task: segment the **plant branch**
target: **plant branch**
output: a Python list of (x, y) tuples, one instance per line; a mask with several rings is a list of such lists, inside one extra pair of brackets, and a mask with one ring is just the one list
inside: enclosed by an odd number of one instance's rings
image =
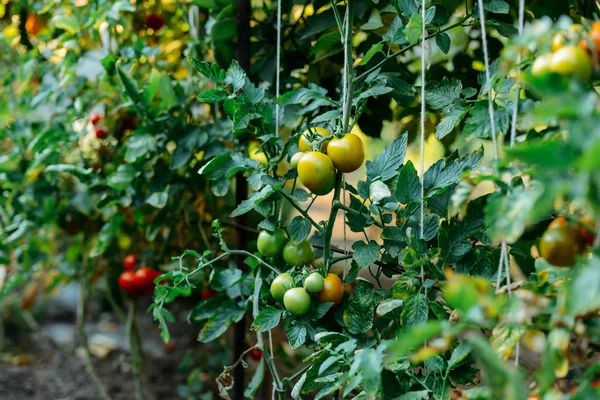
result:
[(318, 224), (309, 216), (308, 212), (301, 208), (291, 197), (284, 189), (281, 189), (281, 193), (288, 201), (304, 218), (308, 219), (315, 228), (320, 232), (324, 229)]
[(339, 203), (339, 199), (341, 190), (342, 174), (344, 173), (337, 171), (335, 179), (335, 188), (333, 200), (331, 209), (329, 217), (323, 237), (323, 250), (324, 262), (326, 270), (329, 271), (331, 264), (331, 242), (335, 221), (339, 207), (336, 206), (336, 202)]
[[(391, 54), (386, 56), (383, 60), (377, 63), (377, 64), (361, 74), (357, 78), (356, 76), (355, 82), (358, 82), (364, 79), (371, 73), (379, 68), (388, 60), (396, 57), (410, 50), (421, 43), (424, 40), (420, 39), (415, 43), (407, 46)], [(440, 34), (448, 31), (462, 25), (466, 21), (471, 17), (471, 14), (468, 14), (459, 21), (425, 37), (425, 40), (431, 39)]]
[[(337, 201), (334, 201), (333, 205), (345, 211), (354, 215), (360, 216), (368, 218), (371, 215), (363, 213), (357, 210), (355, 210), (351, 208), (336, 200)], [(378, 227), (382, 229), (384, 228), (384, 226), (381, 222), (375, 221), (374, 220), (374, 224)]]

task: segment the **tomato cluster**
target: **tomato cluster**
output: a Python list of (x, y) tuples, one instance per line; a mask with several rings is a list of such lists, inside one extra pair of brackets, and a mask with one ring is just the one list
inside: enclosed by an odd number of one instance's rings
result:
[(102, 121), (103, 117), (101, 114), (95, 112), (91, 114), (90, 115), (89, 120), (95, 128), (95, 135), (97, 139), (102, 140), (108, 137), (108, 129), (102, 126), (98, 126), (98, 124)]
[(315, 258), (315, 252), (311, 243), (305, 240), (297, 244), (290, 240), (284, 230), (277, 228), (272, 232), (264, 230), (260, 232), (257, 241), (257, 247), (260, 253), (267, 257), (277, 257), (282, 256), (287, 265), (292, 266), (299, 267), (311, 264)]
[(547, 262), (555, 266), (562, 267), (570, 266), (574, 264), (578, 255), (585, 253), (589, 245), (593, 244), (595, 236), (584, 224), (578, 223), (570, 223), (565, 217), (561, 216), (553, 220), (549, 225), (547, 229), (541, 237), (539, 246), (540, 254)]
[(565, 76), (576, 76), (585, 81), (589, 80), (592, 74), (593, 68), (592, 56), (596, 58), (600, 57), (600, 22), (594, 22), (588, 35), (586, 36), (581, 25), (575, 24), (571, 26), (567, 32), (556, 34), (552, 40), (552, 52), (540, 55), (534, 61), (531, 68), (531, 73), (535, 76), (541, 76), (549, 73), (553, 73)]
[(295, 287), (295, 282), (293, 276), (287, 272), (279, 275), (274, 279), (270, 287), (271, 294), (275, 300), (283, 303), (285, 309), (291, 314), (297, 316), (301, 316), (307, 313), (311, 305), (311, 293), (318, 295), (321, 302), (331, 302), (335, 305), (340, 303), (344, 294), (344, 286), (341, 280), (337, 275), (330, 273), (324, 278), (319, 272), (311, 272), (304, 280), (303, 287)]
[(313, 193), (319, 195), (328, 194), (334, 188), (336, 170), (347, 173), (357, 170), (363, 163), (365, 156), (365, 150), (361, 139), (356, 134), (348, 133), (340, 137), (328, 138), (332, 136), (331, 132), (319, 127), (314, 127), (304, 132), (301, 136), (299, 142), (300, 152), (293, 155), (291, 159), (291, 166), (296, 169), (301, 183)]
[(155, 285), (154, 281), (162, 274), (160, 272), (147, 267), (140, 268), (134, 271), (134, 269), (137, 263), (137, 258), (133, 253), (124, 258), (123, 265), (125, 271), (120, 274), (118, 282), (121, 289), (131, 298), (137, 298), (145, 295), (150, 294), (154, 291)]

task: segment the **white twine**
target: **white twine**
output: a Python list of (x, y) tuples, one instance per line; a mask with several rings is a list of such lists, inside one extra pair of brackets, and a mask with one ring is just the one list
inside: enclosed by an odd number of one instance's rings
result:
[[(422, 34), (421, 69), (421, 85), (420, 134), (420, 167), (421, 177), (420, 200), (420, 238), (423, 239), (424, 235), (424, 218), (425, 214), (424, 207), (424, 181), (425, 163), (424, 159), (425, 153), (425, 120), (426, 116), (425, 99), (425, 83), (426, 65), (425, 61), (426, 37), (426, 0), (422, 0), (421, 8), (422, 18), (422, 29), (421, 36)], [(421, 267), (421, 276), (423, 276), (423, 267)]]
[[(346, 123), (349, 119), (348, 114), (350, 110), (348, 106), (349, 95), (348, 97), (349, 85), (349, 71), (350, 65), (348, 65), (349, 50), (350, 46), (346, 44), (349, 35), (348, 34), (349, 30), (353, 28), (350, 25), (350, 7), (347, 3), (344, 24), (344, 30), (342, 43), (344, 48), (344, 62), (343, 77), (342, 100), (343, 111), (342, 116), (342, 130), (347, 129)], [(345, 134), (349, 132), (341, 132)]]
[[(517, 127), (517, 123), (518, 109), (520, 97), (520, 86), (517, 80), (516, 87), (516, 92), (513, 107), (512, 121), (510, 139), (510, 146), (513, 147), (515, 142)], [(525, 0), (519, 0), (518, 30), (518, 35), (521, 36), (523, 32), (524, 20), (524, 4)], [(519, 53), (517, 59), (516, 74), (517, 78), (521, 72), (521, 54)]]
[[(489, 56), (487, 42), (487, 36), (485, 28), (485, 16), (483, 6), (483, 2), (480, 0), (478, 6), (480, 18), (481, 31), (482, 39), (482, 45), (484, 53), (485, 72), (486, 80), (486, 86), (489, 86), (491, 79), (489, 69)], [(490, 120), (491, 131), (493, 144), (494, 156), (494, 160), (498, 161), (498, 153), (496, 133), (495, 120), (494, 108), (493, 104), (493, 100), (491, 96), (491, 88), (488, 88), (488, 109)]]
[(199, 38), (199, 7), (195, 5), (190, 7), (188, 14), (188, 18), (190, 29), (190, 35), (195, 42), (197, 42)]
[[(276, 100), (280, 95), (280, 73), (281, 65), (280, 67), (281, 57), (281, 18), (282, 20), (281, 11), (281, 0), (278, 0), (277, 5), (277, 34), (276, 57)], [(276, 126), (275, 128), (276, 132), (276, 136), (279, 136), (279, 105), (276, 101), (275, 108), (276, 118), (275, 116)]]
[[(346, 214), (346, 210), (343, 210), (343, 247), (344, 255), (347, 255), (347, 237)], [(345, 174), (342, 177), (342, 203), (345, 207), (346, 203), (346, 191)], [(344, 261), (343, 274), (343, 278), (345, 282), (347, 276), (348, 270), (348, 261), (346, 258)]]

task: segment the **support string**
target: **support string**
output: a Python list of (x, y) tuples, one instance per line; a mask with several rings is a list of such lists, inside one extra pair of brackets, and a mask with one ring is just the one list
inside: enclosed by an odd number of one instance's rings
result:
[[(281, 51), (281, 18), (282, 20), (281, 11), (281, 0), (277, 0), (277, 32), (276, 59), (276, 85), (275, 92), (276, 100), (280, 95), (280, 89)], [(275, 118), (276, 126), (275, 128), (276, 132), (276, 136), (279, 136), (279, 105), (276, 101), (275, 108), (275, 112), (276, 116)]]
[[(423, 239), (424, 235), (424, 217), (425, 213), (424, 206), (424, 181), (425, 163), (424, 159), (425, 155), (425, 119), (426, 115), (425, 100), (425, 88), (426, 60), (425, 50), (426, 42), (425, 40), (426, 36), (426, 0), (422, 0), (421, 6), (422, 18), (422, 29), (421, 36), (422, 34), (421, 57), (421, 93), (420, 126), (420, 169), (421, 177), (420, 200), (420, 238)], [(423, 276), (423, 267), (421, 267), (421, 276)]]

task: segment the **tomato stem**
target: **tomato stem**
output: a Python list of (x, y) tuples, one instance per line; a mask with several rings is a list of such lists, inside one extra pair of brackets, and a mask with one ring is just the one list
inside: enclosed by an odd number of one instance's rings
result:
[(329, 271), (331, 266), (331, 242), (335, 221), (340, 204), (339, 200), (341, 188), (342, 177), (343, 173), (339, 171), (336, 173), (334, 195), (333, 199), (331, 209), (328, 221), (326, 227), (326, 229), (323, 235), (324, 262), (326, 270)]

